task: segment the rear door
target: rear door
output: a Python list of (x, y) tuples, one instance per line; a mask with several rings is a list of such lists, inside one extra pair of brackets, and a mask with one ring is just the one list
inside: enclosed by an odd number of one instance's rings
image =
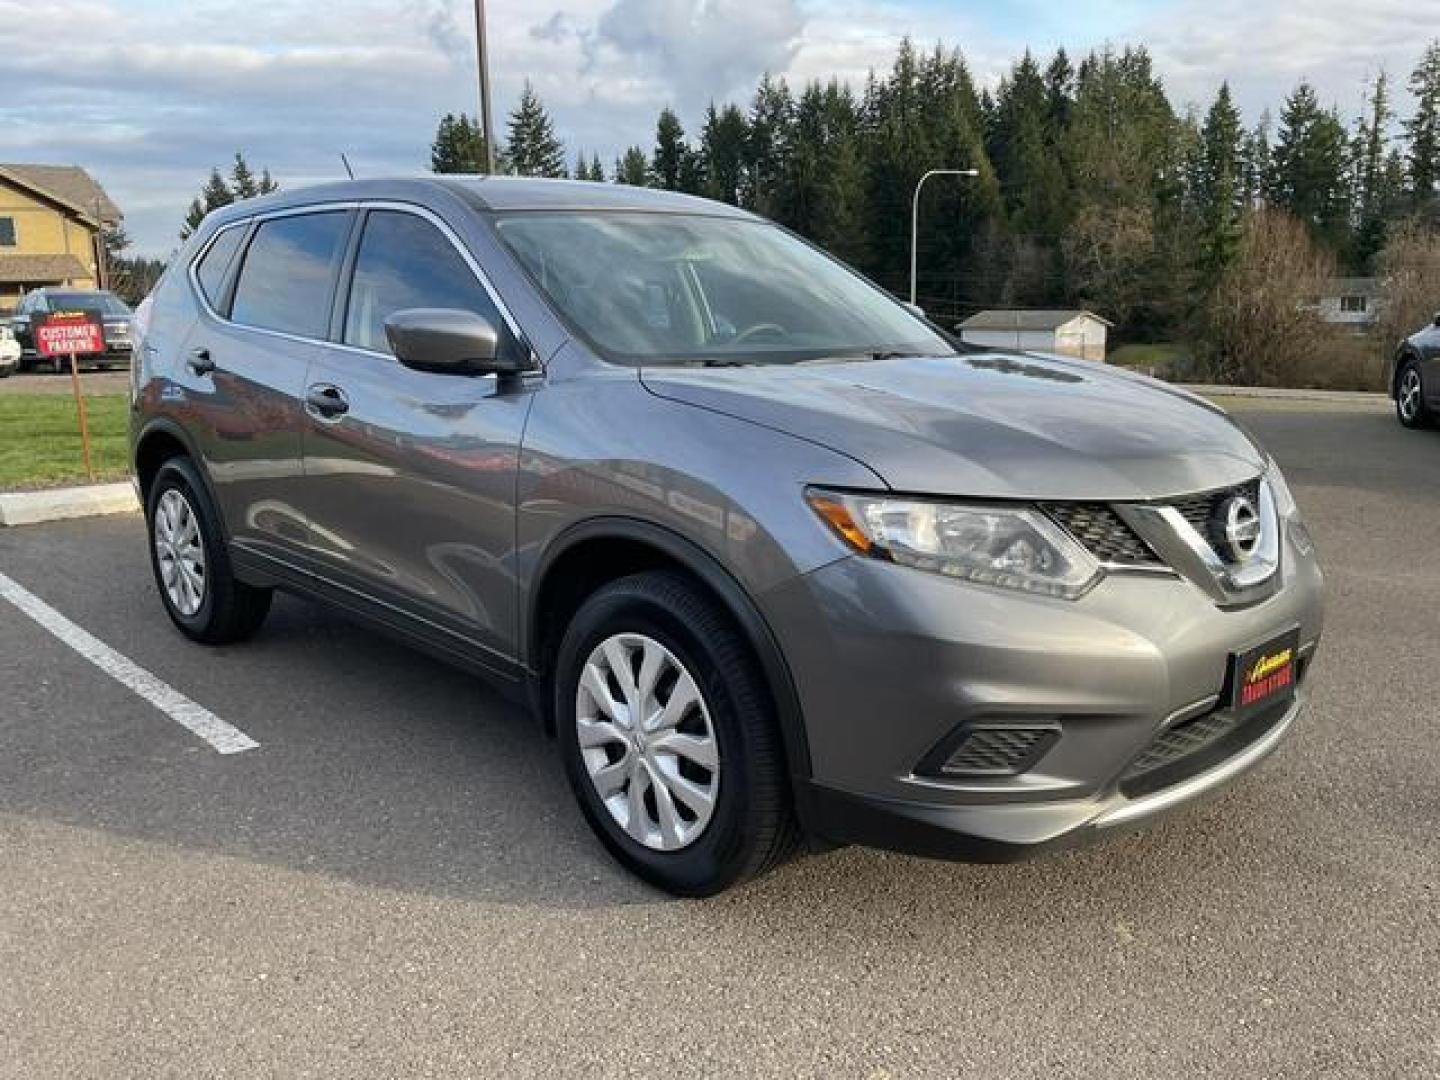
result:
[(285, 213), (219, 233), (192, 268), (192, 280), (207, 308), (184, 344), (176, 378), (185, 392), (188, 428), (195, 434), (233, 544), (252, 553), (293, 562), (303, 557), (308, 531), (296, 501), (302, 476), (301, 437), (306, 418), (302, 405), (307, 370), (327, 333), (336, 282), (355, 214), (348, 208), (319, 208)]
[(440, 218), (418, 208), (390, 205), (365, 210), (348, 261), (343, 303), (337, 305), (330, 346), (311, 365), (307, 390), (309, 406), (304, 443), (305, 483), (299, 506), (310, 526), (310, 544), (320, 572), (331, 580), (506, 660), (516, 657), (518, 587), (514, 572), (516, 470), (520, 443), (532, 389), (520, 380), (423, 372), (404, 367), (392, 356), (384, 329), (384, 319), (397, 310), (420, 307), (467, 309), (483, 315), (501, 332), (503, 347), (525, 348), (475, 260)]

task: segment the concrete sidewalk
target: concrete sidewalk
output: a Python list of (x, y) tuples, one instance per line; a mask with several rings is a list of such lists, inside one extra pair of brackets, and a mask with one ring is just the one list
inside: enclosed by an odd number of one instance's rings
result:
[(1239, 397), (1283, 400), (1362, 404), (1389, 407), (1391, 399), (1386, 394), (1375, 392), (1333, 391), (1314, 389), (1302, 389), (1178, 383), (1184, 389), (1209, 397)]

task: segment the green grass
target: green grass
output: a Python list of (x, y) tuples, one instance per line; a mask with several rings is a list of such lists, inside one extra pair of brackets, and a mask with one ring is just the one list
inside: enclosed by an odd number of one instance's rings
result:
[(1183, 358), (1189, 355), (1189, 349), (1186, 345), (1178, 343), (1150, 343), (1146, 344), (1129, 344), (1117, 347), (1108, 354), (1107, 361), (1114, 365), (1134, 369), (1147, 370), (1153, 368), (1161, 368), (1177, 358)]
[[(0, 490), (25, 490), (86, 481), (74, 401), (70, 395), (0, 395)], [(97, 476), (104, 481), (122, 478), (127, 472), (127, 402), (124, 394), (86, 396), (92, 457)]]

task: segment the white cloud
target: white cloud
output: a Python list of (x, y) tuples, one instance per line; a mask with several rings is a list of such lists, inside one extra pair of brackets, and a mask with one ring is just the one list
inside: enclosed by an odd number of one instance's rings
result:
[(1315, 84), (1322, 101), (1339, 107), (1347, 122), (1360, 112), (1365, 84), (1385, 68), (1403, 106), (1407, 96), (1400, 93), (1426, 42), (1440, 36), (1440, 0), (1305, 0), (1304, 4), (1270, 0), (1183, 0), (1180, 4), (1138, 26), (1137, 39), (1148, 44), (1176, 102), (1209, 103), (1222, 80), (1229, 79), (1240, 103), (1253, 120), (1267, 107), (1277, 114), (1284, 97), (1304, 78)]
[[(437, 117), (445, 111), (475, 111), (472, 0), (45, 0), (48, 21), (87, 29), (83, 36), (32, 34), (6, 57), (5, 93), (0, 96), (0, 159), (78, 163), (90, 168), (124, 208), (138, 248), (160, 254), (169, 249), (184, 208), (210, 168), (240, 149), (290, 187), (339, 175), (341, 150), (366, 174), (409, 172), (424, 168)], [(1025, 0), (982, 6), (889, 0), (488, 0), (498, 127), (528, 78), (552, 111), (569, 150), (613, 156), (631, 143), (651, 144), (655, 116), (664, 104), (675, 104), (692, 135), (709, 100), (745, 99), (763, 71), (798, 80), (838, 76), (860, 86), (868, 70), (888, 67), (900, 38), (908, 34), (924, 49), (940, 40), (962, 49), (978, 79), (990, 84), (1027, 43), (1045, 53), (1059, 43), (1081, 53), (1103, 34), (1149, 47), (1178, 104), (1208, 101), (1226, 78), (1253, 119), (1264, 104), (1275, 108), (1300, 77), (1308, 77), (1348, 120), (1359, 109), (1362, 82), (1384, 64), (1400, 87), (1426, 41), (1440, 31), (1440, 0), (1251, 0), (1175, 0), (1161, 8), (1134, 0), (1099, 0), (1065, 9)], [(33, 23), (34, 0), (0, 0), (0, 19), (17, 26)]]

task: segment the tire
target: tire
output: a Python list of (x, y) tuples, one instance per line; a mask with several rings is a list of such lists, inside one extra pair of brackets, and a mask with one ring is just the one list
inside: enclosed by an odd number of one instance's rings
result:
[[(182, 634), (197, 642), (214, 645), (238, 642), (251, 636), (262, 626), (272, 603), (272, 590), (252, 587), (235, 578), (216, 515), (193, 463), (188, 458), (176, 457), (164, 462), (152, 483), (146, 506), (147, 537), (154, 580), (167, 614)], [(199, 550), (198, 573), (194, 559), (186, 559), (181, 552)]]
[(1425, 391), (1419, 365), (1414, 359), (1407, 359), (1402, 363), (1396, 378), (1396, 390), (1395, 397), (1397, 418), (1404, 427), (1415, 429), (1427, 428), (1434, 424), (1434, 416), (1425, 403)]
[[(616, 860), (647, 882), (678, 896), (709, 896), (768, 871), (792, 855), (799, 843), (775, 709), (750, 648), (721, 608), (687, 577), (675, 572), (648, 572), (610, 582), (586, 600), (565, 631), (555, 666), (554, 699), (558, 743), (570, 785), (591, 828)], [(636, 735), (625, 721), (633, 700), (643, 700), (639, 711), (660, 721)], [(628, 664), (632, 699), (620, 680)], [(711, 794), (708, 813), (695, 791)], [(648, 681), (654, 685), (651, 695), (638, 688)], [(601, 784), (611, 793), (609, 803), (600, 794)], [(638, 790), (640, 815), (633, 813)]]
[(15, 374), (18, 370), (18, 361), (16, 364), (0, 366), (0, 379), (7, 378)]

